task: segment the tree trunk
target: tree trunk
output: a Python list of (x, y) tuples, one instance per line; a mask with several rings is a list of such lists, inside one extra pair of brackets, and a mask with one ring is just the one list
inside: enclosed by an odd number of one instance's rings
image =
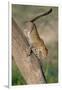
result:
[(16, 63), (16, 64), (19, 69), (19, 70), (22, 74), (28, 85), (29, 84), (38, 84), (45, 83), (45, 77), (44, 79), (42, 68), (40, 67), (40, 63), (39, 63), (37, 58), (33, 52), (30, 56), (27, 56), (26, 47), (28, 50), (29, 45), (22, 31), (19, 27), (14, 20), (13, 18), (12, 23), (12, 54)]

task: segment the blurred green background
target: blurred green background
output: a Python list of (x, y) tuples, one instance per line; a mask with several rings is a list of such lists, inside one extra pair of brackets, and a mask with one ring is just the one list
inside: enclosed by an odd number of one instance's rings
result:
[(20, 71), (19, 73), (18, 67), (17, 67), (15, 62), (13, 57), (12, 64), (12, 85), (23, 85), (27, 84), (24, 78), (21, 73)]
[[(44, 72), (48, 83), (57, 83), (58, 81), (58, 7), (46, 6), (39, 6), (25, 5), (21, 5), (13, 4), (12, 7), (12, 16), (16, 21), (18, 25), (19, 25), (22, 30), (24, 29), (24, 25), (25, 21), (28, 21), (36, 16), (41, 13), (43, 13), (47, 11), (51, 8), (53, 9), (52, 13), (44, 17), (40, 18), (35, 22), (37, 27), (38, 32), (40, 37), (41, 38), (43, 39), (48, 49), (48, 57), (44, 60), (42, 62)], [(12, 62), (12, 85), (18, 85), (27, 84), (22, 75), (19, 71), (15, 63), (16, 62)]]

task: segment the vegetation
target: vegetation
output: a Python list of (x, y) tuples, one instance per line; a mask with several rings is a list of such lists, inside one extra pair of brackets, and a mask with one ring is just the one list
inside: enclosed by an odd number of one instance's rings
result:
[(26, 83), (26, 82), (22, 75), (19, 71), (14, 61), (12, 63), (12, 85), (25, 85)]

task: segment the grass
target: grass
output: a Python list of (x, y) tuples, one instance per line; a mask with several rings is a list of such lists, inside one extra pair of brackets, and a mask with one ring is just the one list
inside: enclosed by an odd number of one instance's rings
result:
[(12, 63), (12, 85), (23, 85), (27, 84), (21, 73), (20, 74), (19, 70), (16, 65), (14, 61)]
[(49, 64), (46, 69), (45, 75), (48, 83), (57, 83), (58, 81), (58, 71), (57, 67), (52, 64)]

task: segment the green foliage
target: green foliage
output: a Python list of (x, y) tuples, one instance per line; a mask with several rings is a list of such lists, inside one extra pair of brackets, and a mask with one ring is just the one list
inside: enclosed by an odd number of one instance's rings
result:
[(22, 75), (19, 71), (15, 63), (16, 62), (12, 62), (12, 85), (22, 85), (26, 84), (26, 82)]
[(58, 81), (58, 77), (57, 79), (58, 75), (58, 71), (56, 66), (55, 68), (54, 65), (50, 64), (49, 66), (48, 64), (45, 74), (46, 78), (48, 83), (57, 83)]

